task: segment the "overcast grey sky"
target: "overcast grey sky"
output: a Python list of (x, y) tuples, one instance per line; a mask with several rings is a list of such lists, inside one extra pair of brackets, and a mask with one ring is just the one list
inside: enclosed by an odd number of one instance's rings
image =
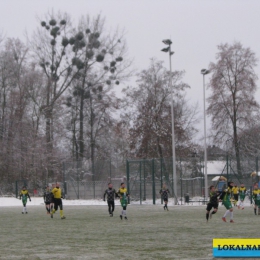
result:
[[(25, 30), (30, 34), (38, 25), (36, 17), (41, 17), (50, 10), (68, 12), (75, 22), (83, 15), (88, 14), (94, 16), (100, 13), (106, 18), (106, 28), (114, 28), (118, 26), (127, 32), (126, 37), (129, 53), (129, 57), (134, 58), (134, 67), (139, 70), (148, 68), (151, 58), (165, 61), (165, 66), (169, 68), (169, 58), (167, 54), (160, 51), (164, 46), (162, 40), (170, 37), (172, 41), (172, 49), (175, 53), (172, 57), (172, 70), (186, 70), (184, 81), (192, 87), (187, 92), (187, 97), (193, 104), (199, 101), (201, 117), (203, 119), (203, 92), (202, 77), (200, 70), (207, 67), (211, 61), (215, 61), (215, 55), (217, 51), (217, 45), (224, 43), (232, 44), (236, 41), (240, 41), (244, 47), (250, 47), (260, 58), (260, 0), (140, 0), (40, 0), (0, 0), (0, 28), (7, 37), (17, 37), (23, 39)], [(260, 91), (258, 91), (256, 100), (260, 102)], [(256, 73), (260, 76), (260, 65), (256, 69)], [(206, 75), (206, 83), (210, 76)]]

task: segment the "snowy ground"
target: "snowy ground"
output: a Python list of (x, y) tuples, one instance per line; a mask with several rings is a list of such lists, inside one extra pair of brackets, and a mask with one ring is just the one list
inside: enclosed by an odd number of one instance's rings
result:
[[(107, 205), (107, 203), (100, 199), (92, 200), (68, 200), (64, 199), (63, 201), (63, 205), (66, 206), (87, 205)], [(20, 200), (13, 197), (0, 197), (0, 207), (15, 206), (21, 206), (21, 202)], [(31, 197), (31, 201), (30, 203), (28, 199), (28, 206), (35, 206), (44, 205), (43, 198), (41, 197)], [(193, 197), (192, 200), (197, 202), (193, 202), (188, 204), (183, 201), (182, 204), (184, 206), (201, 206), (203, 202), (198, 202), (204, 200), (203, 199), (202, 197)], [(141, 202), (142, 205), (152, 205), (154, 201), (150, 200), (146, 200)], [(130, 204), (133, 205), (140, 205), (140, 201), (134, 201), (132, 200)], [(170, 198), (169, 201), (169, 206), (174, 206), (174, 202), (172, 198)], [(250, 206), (250, 200), (246, 199), (245, 203), (245, 207)], [(158, 199), (156, 201), (156, 205), (161, 205), (161, 201), (162, 200)], [(118, 198), (115, 202), (116, 205), (120, 205)], [(179, 199), (178, 203), (181, 204), (181, 202)]]
[(212, 260), (212, 238), (259, 238), (259, 233), (258, 229), (260, 217), (253, 214), (253, 208), (248, 202), (244, 210), (235, 209), (234, 216), (235, 223), (225, 223), (220, 219), (226, 210), (221, 205), (218, 212), (207, 224), (205, 218), (205, 205), (196, 205), (174, 206), (171, 200), (169, 204), (169, 211), (164, 211), (159, 200), (156, 205), (151, 205), (152, 201), (147, 201), (141, 205), (137, 202), (131, 202), (127, 209), (128, 220), (120, 220), (121, 208), (116, 201), (116, 207), (113, 218), (108, 216), (106, 201), (98, 200), (63, 200), (66, 219), (61, 221), (58, 211), (52, 220), (46, 213), (43, 203), (43, 198), (33, 198), (28, 204), (28, 214), (21, 215), (22, 205), (20, 200), (13, 198), (0, 198), (0, 254), (0, 260), (34, 260), (57, 259), (74, 260), (111, 259), (124, 260), (128, 259), (147, 260), (175, 259), (186, 260)]

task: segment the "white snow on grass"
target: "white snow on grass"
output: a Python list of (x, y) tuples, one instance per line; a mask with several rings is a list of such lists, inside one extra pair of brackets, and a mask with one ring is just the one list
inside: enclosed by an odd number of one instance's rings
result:
[[(63, 204), (64, 206), (69, 205), (67, 206), (88, 205), (96, 205), (94, 206), (103, 205), (107, 205), (107, 202), (102, 200), (103, 199), (82, 200), (69, 200), (63, 199)], [(14, 197), (0, 197), (0, 207), (13, 206), (21, 206), (22, 202), (18, 199)], [(197, 197), (192, 199), (193, 202), (192, 202), (188, 204), (183, 201), (182, 200), (182, 205), (185, 206), (199, 206), (206, 205), (201, 201), (203, 201), (203, 197)], [(37, 206), (45, 204), (42, 197), (31, 197), (31, 203), (28, 199), (27, 205), (30, 206)], [(141, 201), (142, 206), (143, 205), (151, 205), (153, 204), (153, 200), (149, 199), (150, 200)], [(131, 200), (130, 205), (140, 205), (140, 201), (137, 201)], [(174, 206), (174, 200), (171, 198), (168, 203), (169, 206)], [(244, 203), (245, 207), (250, 206), (250, 202), (247, 198)], [(157, 205), (161, 205), (161, 199), (157, 199), (155, 204)], [(115, 205), (120, 205), (120, 204), (119, 199), (115, 200)], [(177, 205), (181, 205), (181, 201), (179, 200)], [(220, 201), (219, 205), (221, 206), (222, 203)]]

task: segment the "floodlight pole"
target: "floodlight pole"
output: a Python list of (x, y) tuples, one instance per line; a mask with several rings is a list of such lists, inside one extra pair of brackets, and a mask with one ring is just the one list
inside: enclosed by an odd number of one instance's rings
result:
[(201, 73), (203, 76), (203, 91), (204, 109), (204, 171), (205, 189), (205, 199), (207, 202), (208, 198), (208, 184), (207, 167), (207, 147), (206, 136), (207, 138), (206, 131), (206, 105), (205, 88), (205, 75), (210, 73), (210, 71), (202, 68)]
[(176, 163), (175, 144), (174, 123), (174, 109), (173, 92), (172, 75), (172, 71), (171, 56), (175, 53), (171, 51), (171, 47), (172, 41), (170, 39), (164, 40), (163, 41), (164, 45), (165, 44), (169, 46), (168, 47), (161, 50), (169, 53), (170, 74), (170, 78), (171, 96), (171, 119), (172, 127), (171, 125), (172, 131), (172, 172), (173, 190), (174, 204), (177, 205), (177, 182), (176, 167)]

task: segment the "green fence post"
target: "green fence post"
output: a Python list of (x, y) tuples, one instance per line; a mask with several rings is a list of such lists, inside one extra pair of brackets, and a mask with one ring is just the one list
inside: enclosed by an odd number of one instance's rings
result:
[[(129, 162), (127, 159), (126, 164), (127, 178), (127, 188), (128, 194), (132, 195), (131, 194), (129, 180)], [(128, 204), (130, 204), (130, 197), (128, 197)]]
[[(65, 164), (63, 161), (63, 179), (64, 191), (64, 195), (66, 199), (67, 193), (67, 186), (66, 179), (66, 175), (65, 170), (66, 172)], [(47, 183), (46, 184), (47, 186)]]
[(145, 202), (146, 198), (146, 179), (145, 168), (145, 164), (146, 160), (144, 159), (143, 159), (143, 175), (144, 183), (143, 188), (144, 186), (144, 194), (143, 199)]
[(16, 198), (18, 198), (18, 181), (16, 181), (15, 184), (15, 190)]
[[(162, 169), (163, 165), (162, 167), (163, 161), (163, 159), (162, 156), (160, 161), (161, 163), (161, 189), (162, 187), (163, 182), (162, 177), (163, 177), (162, 174)], [(163, 199), (161, 195), (161, 204), (163, 204)]]
[(139, 186), (140, 192), (139, 190), (140, 202), (140, 206), (142, 203), (142, 183), (141, 179), (142, 175), (141, 177), (142, 166), (142, 162), (140, 160), (139, 165), (139, 177), (140, 185), (139, 183), (140, 188)]
[(227, 153), (226, 161), (227, 175), (227, 181), (229, 181), (229, 176), (228, 178), (229, 174), (229, 157)]
[(112, 165), (111, 159), (110, 157), (110, 173), (109, 182), (113, 181), (111, 179), (111, 174), (112, 167), (111, 163)]
[(256, 158), (256, 171), (257, 181), (259, 184), (259, 180), (258, 171), (259, 171), (258, 164), (258, 155)]
[(181, 183), (181, 206), (182, 204), (183, 193), (182, 184), (182, 170), (181, 157), (180, 160), (180, 169)]
[(152, 183), (153, 187), (152, 185), (153, 189), (153, 205), (157, 204), (156, 203), (155, 196), (155, 176), (154, 167), (155, 169), (154, 164), (154, 159), (152, 159), (152, 179), (153, 185)]
[(77, 199), (79, 199), (79, 168), (78, 170), (79, 166), (79, 162), (77, 159)]

